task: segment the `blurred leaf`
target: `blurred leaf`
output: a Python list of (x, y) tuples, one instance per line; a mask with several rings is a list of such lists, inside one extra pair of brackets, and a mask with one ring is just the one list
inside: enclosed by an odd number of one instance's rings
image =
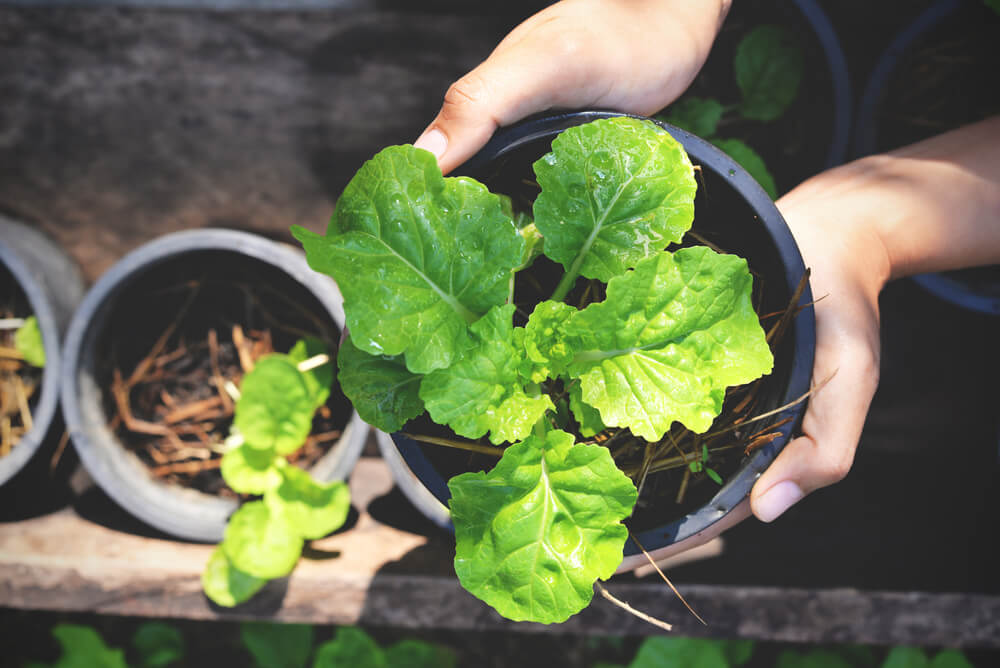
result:
[(224, 453), (221, 463), (221, 474), (227, 485), (237, 493), (257, 495), (262, 494), (280, 484), (282, 479), (274, 449), (259, 449), (242, 445)]
[(762, 157), (758, 154), (744, 142), (738, 139), (716, 139), (711, 140), (713, 144), (723, 151), (739, 164), (756, 180), (772, 199), (777, 199), (777, 192), (774, 180), (766, 166)]
[[(323, 406), (327, 402), (334, 379), (333, 365), (332, 360), (306, 371), (301, 371), (306, 385), (313, 396), (316, 408)], [(296, 366), (309, 359), (322, 355), (330, 356), (330, 350), (323, 341), (314, 337), (307, 337), (297, 341), (288, 353), (288, 357)]]
[(967, 659), (963, 653), (957, 650), (950, 649), (939, 652), (930, 662), (930, 668), (973, 668), (972, 663)]
[(36, 316), (28, 316), (21, 327), (16, 331), (14, 343), (15, 347), (21, 354), (27, 363), (36, 367), (44, 367), (46, 362), (45, 348)]
[(754, 640), (746, 639), (736, 639), (719, 641), (721, 648), (732, 667), (740, 666), (748, 662), (752, 656), (755, 646)]
[(629, 668), (729, 668), (729, 663), (719, 642), (706, 639), (678, 637), (659, 636), (646, 639), (640, 647), (634, 660), (629, 664)]
[(239, 570), (230, 562), (223, 549), (220, 545), (213, 552), (202, 574), (202, 587), (208, 598), (218, 605), (225, 607), (232, 607), (249, 599), (255, 594), (266, 584), (267, 580), (250, 575)]
[(318, 648), (313, 664), (313, 668), (387, 668), (385, 655), (372, 638), (361, 629), (354, 627), (339, 627), (336, 632), (334, 639), (323, 644)]
[(282, 482), (278, 486), (265, 492), (264, 500), (272, 514), (283, 514), (293, 530), (305, 539), (319, 539), (339, 528), (343, 525), (350, 507), (350, 493), (346, 484), (340, 481), (323, 484), (315, 481), (310, 474), (294, 466), (289, 465), (281, 469)]
[(176, 628), (168, 624), (156, 621), (143, 623), (133, 636), (132, 645), (139, 655), (139, 668), (162, 668), (182, 659), (185, 653), (185, 644), (183, 636)]
[(289, 454), (301, 447), (311, 430), (313, 417), (316, 407), (314, 396), (303, 374), (296, 369), (296, 365), (287, 355), (271, 354), (258, 360), (253, 370), (244, 376), (240, 389), (241, 395), (235, 406), (234, 424), (244, 438), (244, 447), (275, 451), (279, 454)]
[(659, 118), (669, 123), (700, 137), (706, 138), (714, 135), (724, 111), (723, 105), (714, 98), (685, 97), (672, 104)]
[(927, 668), (929, 664), (928, 660), (923, 650), (913, 647), (900, 646), (891, 649), (882, 665), (882, 668)]
[(303, 539), (283, 514), (272, 512), (263, 501), (254, 501), (245, 504), (232, 515), (227, 526), (222, 546), (230, 562), (239, 570), (259, 578), (269, 579), (285, 576), (293, 570), (303, 548)]
[(737, 47), (733, 65), (737, 82), (743, 97), (740, 109), (742, 115), (747, 118), (762, 121), (771, 121), (780, 117), (796, 97), (804, 70), (804, 56), (792, 33), (778, 26), (764, 25), (754, 29), (741, 40)]
[(246, 647), (250, 652), (259, 668), (304, 668), (311, 653), (313, 641), (313, 629), (311, 625), (250, 622), (241, 625), (241, 636)]
[(107, 647), (99, 634), (92, 628), (85, 626), (69, 624), (58, 624), (52, 629), (52, 633), (62, 648), (62, 656), (53, 664), (54, 668), (127, 668), (123, 650)]
[(414, 639), (405, 639), (385, 650), (386, 668), (454, 668), (456, 664), (456, 658), (454, 653), (451, 649), (438, 645)]
[(827, 650), (814, 650), (805, 654), (792, 650), (786, 650), (779, 655), (774, 668), (854, 668), (849, 662), (835, 653)]

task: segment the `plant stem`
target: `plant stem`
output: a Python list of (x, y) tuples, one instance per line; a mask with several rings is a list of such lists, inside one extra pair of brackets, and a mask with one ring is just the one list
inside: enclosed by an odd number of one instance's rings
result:
[(423, 435), (408, 434), (404, 432), (403, 435), (416, 441), (431, 444), (455, 448), (492, 456), (501, 457), (505, 449), (492, 446), (488, 446), (468, 441), (462, 441)]

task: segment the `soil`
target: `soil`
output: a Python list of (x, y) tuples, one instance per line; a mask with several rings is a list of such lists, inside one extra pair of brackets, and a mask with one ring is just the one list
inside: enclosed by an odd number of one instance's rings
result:
[(733, 62), (739, 41), (756, 27), (770, 24), (782, 27), (796, 38), (804, 59), (803, 77), (796, 98), (781, 118), (770, 123), (743, 119), (734, 111), (725, 115), (718, 129), (718, 137), (742, 139), (761, 156), (775, 180), (779, 196), (809, 177), (821, 171), (826, 167), (834, 123), (834, 97), (832, 80), (825, 54), (808, 21), (792, 2), (778, 3), (761, 0), (734, 3), (705, 64), (683, 97), (709, 97), (717, 99), (724, 105), (736, 105), (742, 97), (735, 78)]
[[(148, 271), (115, 300), (101, 339), (99, 364), (109, 424), (121, 442), (149, 467), (151, 475), (171, 483), (222, 496), (238, 498), (226, 485), (218, 470), (233, 415), (233, 398), (244, 373), (262, 356), (276, 351), (287, 352), (298, 339), (309, 335), (323, 340), (335, 352), (340, 331), (321, 306), (302, 286), (270, 265), (230, 252), (205, 252), (181, 255)], [(315, 414), (311, 438), (288, 459), (301, 468), (309, 468), (335, 444), (350, 417), (350, 406), (335, 382), (328, 403)]]
[[(31, 414), (37, 401), (42, 375), (42, 370), (25, 363), (15, 349), (15, 328), (0, 329), (0, 457), (6, 456), (32, 427)], [(27, 298), (10, 272), (0, 265), (0, 319), (24, 319), (32, 314)]]

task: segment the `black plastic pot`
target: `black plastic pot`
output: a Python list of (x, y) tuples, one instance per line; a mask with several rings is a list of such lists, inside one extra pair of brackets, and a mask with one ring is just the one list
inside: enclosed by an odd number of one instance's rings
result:
[[(666, 124), (660, 124), (684, 145), (694, 163), (701, 166), (707, 188), (700, 186), (696, 200), (695, 231), (747, 258), (758, 282), (763, 284), (764, 311), (781, 310), (788, 304), (805, 271), (796, 243), (773, 202), (754, 180), (728, 156), (700, 138)], [(520, 192), (526, 195), (523, 180), (533, 180), (531, 164), (550, 149), (552, 139), (562, 130), (591, 120), (623, 115), (614, 112), (586, 111), (534, 118), (499, 131), (483, 150), (457, 171), (483, 181), (493, 191), (512, 195), (516, 203)], [(671, 519), (639, 532), (638, 537), (647, 550), (655, 550), (690, 537), (722, 519), (746, 497), (757, 478), (777, 456), (800, 421), (805, 406), (804, 401), (771, 418), (773, 422), (791, 416), (793, 421), (781, 428), (782, 437), (744, 458), (736, 472), (708, 502), (682, 517)], [(450, 494), (443, 474), (433, 460), (443, 448), (422, 445), (398, 432), (390, 438), (380, 433), (377, 440), (401, 490), (428, 519), (443, 527), (451, 528), (446, 506)], [(815, 345), (815, 324), (812, 308), (803, 308), (775, 352), (775, 368), (760, 390), (766, 398), (760, 411), (770, 410), (793, 402), (809, 390)], [(744, 214), (738, 217), (723, 215), (713, 219), (713, 210), (734, 206)], [(630, 540), (626, 545), (625, 557), (638, 553), (638, 547)], [(808, 286), (799, 303), (806, 306), (812, 300)]]
[[(902, 66), (918, 47), (946, 22), (955, 20), (961, 11), (970, 14), (968, 22), (974, 23), (977, 30), (989, 30), (988, 21), (980, 21), (975, 13), (980, 12), (989, 20), (989, 10), (980, 2), (972, 0), (937, 0), (896, 35), (881, 55), (866, 85), (858, 112), (853, 150), (856, 158), (900, 147), (894, 141), (884, 139), (887, 121), (883, 108), (894, 88), (893, 83)], [(913, 281), (932, 294), (952, 304), (974, 311), (1000, 316), (1000, 265), (950, 272), (923, 274), (911, 277)], [(984, 68), (983, 79), (976, 84), (995, 89), (995, 61), (980, 64)], [(961, 108), (969, 102), (963, 97), (955, 97), (950, 106)], [(927, 128), (927, 137), (939, 132)], [(941, 94), (946, 96), (963, 91), (948, 91)], [(1000, 30), (994, 30), (995, 38), (1000, 38)], [(921, 113), (921, 109), (913, 109), (914, 114)], [(982, 119), (968, 118), (969, 122)]]
[(23, 292), (33, 315), (37, 316), (46, 356), (39, 395), (32, 412), (33, 428), (23, 435), (9, 454), (0, 459), (0, 486), (22, 469), (43, 442), (56, 414), (59, 390), (60, 342), (72, 315), (84, 292), (83, 280), (75, 263), (45, 235), (29, 226), (0, 216), (0, 265)]
[[(185, 539), (214, 542), (221, 540), (228, 517), (237, 507), (236, 501), (155, 480), (143, 462), (123, 445), (108, 426), (105, 359), (111, 322), (121, 322), (120, 304), (138, 282), (158, 271), (174, 271), (193, 279), (226, 266), (240, 266), (243, 272), (260, 278), (261, 289), (274, 287), (274, 276), (287, 283), (290, 297), (309, 302), (339, 331), (343, 328), (344, 319), (341, 295), (332, 281), (308, 268), (304, 256), (295, 249), (252, 234), (223, 229), (205, 229), (171, 234), (138, 248), (113, 266), (89, 291), (73, 319), (66, 337), (61, 393), (68, 431), (86, 469), (105, 492), (126, 510), (157, 529)], [(369, 428), (352, 409), (341, 439), (310, 469), (313, 476), (324, 481), (346, 478), (360, 455)], [(337, 330), (329, 337), (335, 342), (340, 334)]]

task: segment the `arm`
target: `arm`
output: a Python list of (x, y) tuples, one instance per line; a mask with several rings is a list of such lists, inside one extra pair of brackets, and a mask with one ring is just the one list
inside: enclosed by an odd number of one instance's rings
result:
[(445, 174), (461, 164), (482, 147), (497, 128), (548, 108), (606, 108), (649, 116), (670, 103), (687, 88), (704, 62), (732, 0), (563, 0), (536, 14), (511, 31), (483, 63), (454, 83), (447, 92), (442, 109), (414, 145), (434, 152)]
[(814, 384), (827, 382), (813, 393), (803, 423), (803, 436), (793, 440), (757, 482), (750, 497), (753, 513), (764, 522), (773, 520), (804, 495), (842, 479), (849, 471), (871, 399), (879, 379), (879, 331), (878, 294), (888, 280), (916, 273), (1000, 263), (1000, 116), (889, 153), (868, 157), (828, 171), (810, 179), (779, 200), (778, 205), (793, 232), (808, 267), (816, 303), (817, 345), (813, 376)]

